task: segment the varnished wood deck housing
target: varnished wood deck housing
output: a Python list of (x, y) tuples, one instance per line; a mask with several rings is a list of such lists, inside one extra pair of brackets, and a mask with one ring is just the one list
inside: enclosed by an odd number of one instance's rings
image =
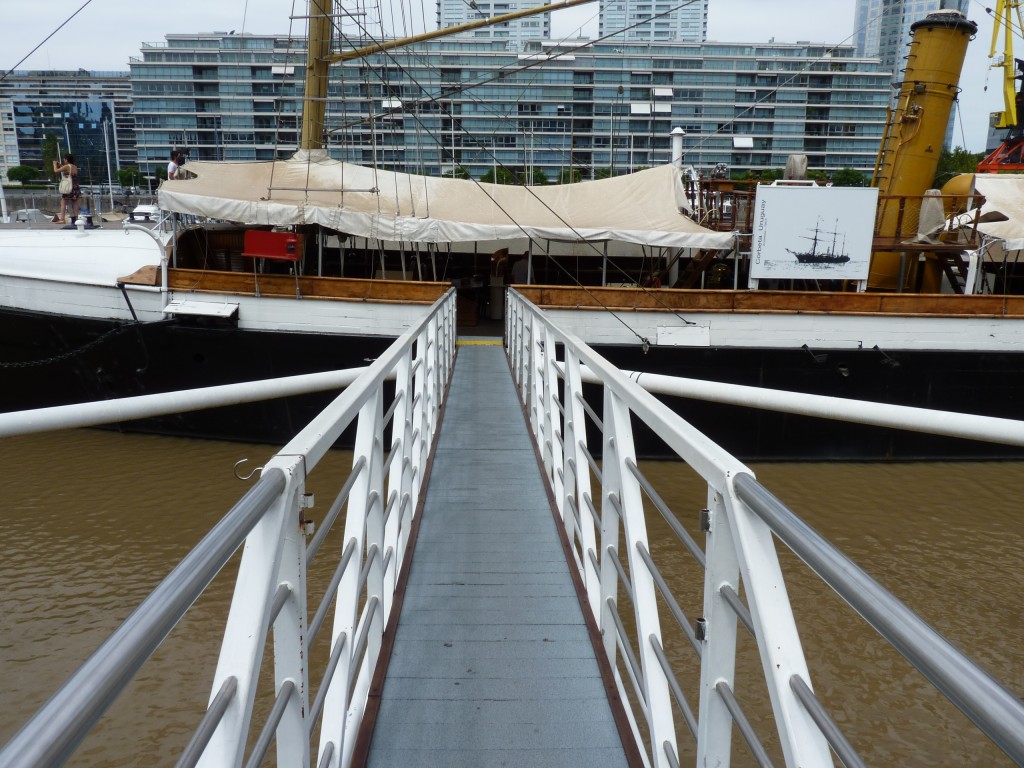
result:
[(515, 286), (526, 298), (545, 309), (635, 310), (656, 312), (767, 313), (959, 317), (1024, 317), (1024, 296), (1010, 295), (901, 294), (891, 293), (701, 290), (542, 286)]

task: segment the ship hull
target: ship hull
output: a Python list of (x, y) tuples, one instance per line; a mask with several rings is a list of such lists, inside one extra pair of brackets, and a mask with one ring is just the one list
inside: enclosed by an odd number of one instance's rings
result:
[[(873, 350), (818, 349), (813, 352), (760, 348), (733, 349), (650, 348), (645, 354), (641, 347), (624, 345), (595, 345), (595, 350), (623, 369), (819, 395), (1024, 420), (1024, 353), (948, 351), (916, 351), (887, 356)], [(729, 451), (745, 461), (800, 461), (1024, 459), (1024, 448), (877, 427), (660, 395), (677, 413)], [(668, 453), (651, 432), (639, 431), (636, 452), (653, 459)], [(601, 403), (596, 387), (588, 393), (588, 402)]]
[[(6, 309), (0, 312), (0, 389), (4, 394), (0, 411), (21, 410), (150, 394), (362, 366), (383, 352), (395, 339), (377, 336), (239, 330), (236, 326), (208, 321), (170, 321), (139, 324)], [(253, 442), (282, 443), (291, 438), (339, 393), (325, 392), (145, 419), (116, 425), (117, 429), (156, 434)]]

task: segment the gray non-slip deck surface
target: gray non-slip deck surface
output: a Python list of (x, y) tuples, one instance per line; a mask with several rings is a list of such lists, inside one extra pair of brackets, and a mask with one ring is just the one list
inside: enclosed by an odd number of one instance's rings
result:
[(627, 764), (559, 540), (528, 433), (501, 346), (461, 346), (433, 466), (407, 591), (368, 760), (370, 768), (487, 768), (491, 766), (600, 768)]

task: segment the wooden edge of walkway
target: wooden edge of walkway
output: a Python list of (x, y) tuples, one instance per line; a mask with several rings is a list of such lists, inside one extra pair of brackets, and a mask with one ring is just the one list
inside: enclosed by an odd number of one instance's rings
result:
[[(351, 764), (352, 768), (364, 768), (367, 762), (381, 702), (381, 697), (397, 634), (397, 630), (409, 580), (423, 512), (428, 493), (421, 493), (417, 505), (404, 562), (396, 583), (396, 590), (393, 596), (391, 613), (383, 634), (378, 663), (371, 680), (363, 716), (354, 746)], [(440, 438), (440, 428), (443, 422), (452, 383), (454, 376), (450, 376), (445, 388), (445, 395), (437, 419), (438, 429), (433, 439), (426, 463), (421, 488), (427, 488)], [(457, 362), (458, 348), (457, 343), (451, 371)]]
[[(557, 510), (557, 504), (544, 471), (542, 455), (531, 430), (527, 429), (544, 489), (568, 570), (579, 602), (612, 713), (628, 764), (632, 768), (643, 768), (644, 759), (634, 739), (629, 719), (615, 683), (614, 672), (605, 654), (601, 634), (595, 618), (590, 611), (584, 583), (575, 565), (572, 548)], [(362, 720), (353, 750), (351, 766), (355, 768), (365, 768), (368, 758), (381, 702), (381, 697), (396, 638), (399, 620), (410, 575), (427, 493), (420, 493), (405, 560), (397, 581), (390, 618), (383, 634), (379, 660), (372, 678)], [(425, 469), (423, 483), (426, 488), (430, 477), (440, 436), (440, 428), (432, 442)], [(442, 424), (453, 379), (452, 375), (446, 385), (445, 397), (438, 418), (438, 424)], [(524, 418), (529, 426), (529, 417), (526, 407), (517, 389), (516, 394)], [(488, 340), (487, 345), (504, 345), (501, 341), (495, 342)], [(460, 345), (474, 345), (456, 342), (456, 356)], [(505, 359), (511, 373), (511, 364), (506, 354)]]

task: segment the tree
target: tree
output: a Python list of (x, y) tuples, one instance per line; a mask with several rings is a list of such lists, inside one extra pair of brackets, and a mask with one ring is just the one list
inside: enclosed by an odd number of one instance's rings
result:
[(136, 167), (128, 167), (117, 170), (116, 174), (118, 182), (122, 187), (138, 187), (143, 178), (141, 171)]
[(45, 173), (52, 172), (53, 162), (60, 160), (56, 134), (46, 133), (41, 144), (41, 163)]
[(545, 173), (540, 168), (534, 168), (532, 174), (532, 186), (540, 186), (547, 185), (549, 181)]
[(582, 175), (579, 169), (575, 168), (568, 169), (563, 169), (560, 174), (558, 184), (576, 183), (580, 182), (582, 178)]
[(597, 179), (602, 179), (611, 178), (617, 176), (618, 174), (613, 168), (606, 167), (595, 169), (594, 178)]
[(503, 167), (500, 167), (495, 170), (491, 169), (481, 176), (481, 181), (487, 183), (492, 183), (512, 185), (517, 185), (519, 182), (515, 174), (511, 171)]
[(463, 166), (460, 165), (444, 173), (444, 177), (449, 178), (453, 178), (465, 180), (470, 180), (472, 177), (469, 171)]
[(28, 183), (39, 178), (40, 172), (37, 168), (25, 165), (17, 165), (9, 168), (7, 172), (8, 179), (13, 182)]
[(850, 168), (843, 168), (832, 174), (832, 185), (838, 187), (866, 187), (869, 183), (869, 179), (866, 174), (858, 170)]
[(972, 153), (958, 146), (951, 150), (943, 148), (940, 154), (935, 177), (932, 184), (932, 188), (939, 188), (955, 176), (964, 173), (975, 173), (978, 164), (984, 157), (984, 153)]

